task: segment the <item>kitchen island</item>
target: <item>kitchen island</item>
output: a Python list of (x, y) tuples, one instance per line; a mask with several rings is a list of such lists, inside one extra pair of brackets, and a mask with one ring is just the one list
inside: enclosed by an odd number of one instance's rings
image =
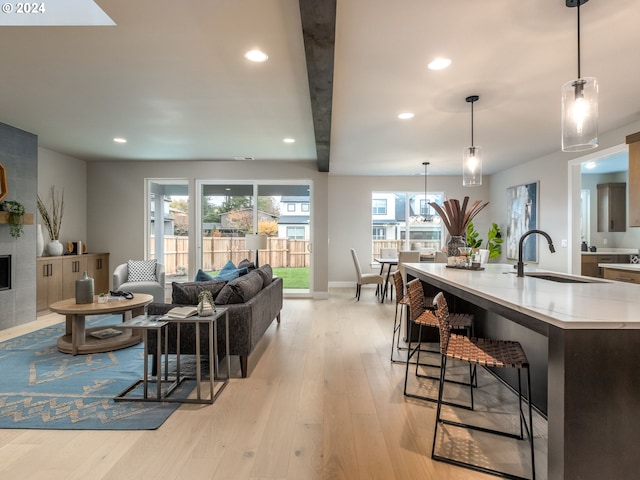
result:
[[(517, 278), (512, 265), (487, 264), (482, 271), (452, 269), (443, 264), (405, 264), (408, 276), (421, 279), (427, 290), (441, 290), (453, 297), (476, 307), (506, 325), (505, 330), (514, 332), (515, 338), (502, 338), (521, 341), (527, 353), (528, 335), (545, 341), (548, 432), (548, 479), (570, 479), (632, 478), (640, 473), (640, 457), (637, 453), (640, 436), (640, 288), (636, 285), (565, 274), (557, 274), (563, 282), (529, 276)], [(563, 283), (574, 281), (587, 283)]]

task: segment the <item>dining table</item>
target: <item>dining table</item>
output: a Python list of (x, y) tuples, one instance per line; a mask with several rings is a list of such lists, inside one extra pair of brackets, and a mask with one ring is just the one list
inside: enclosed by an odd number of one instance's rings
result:
[[(384, 286), (381, 295), (381, 303), (384, 303), (387, 292), (388, 291), (390, 274), (393, 267), (398, 265), (398, 258), (386, 258), (382, 257), (380, 258), (374, 258), (375, 261), (380, 264), (380, 274), (384, 279)], [(384, 272), (386, 266), (386, 276)], [(390, 293), (390, 299), (392, 296)]]

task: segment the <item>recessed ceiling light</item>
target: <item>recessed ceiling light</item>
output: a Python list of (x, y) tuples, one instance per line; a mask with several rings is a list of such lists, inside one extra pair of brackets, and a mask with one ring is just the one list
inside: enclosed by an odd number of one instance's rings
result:
[(294, 143), (295, 141), (295, 139), (291, 138), (286, 138), (282, 140), (284, 141), (282, 142), (289, 143)]
[(590, 169), (592, 169), (596, 167), (597, 166), (596, 162), (592, 161), (585, 163), (585, 168)]
[(257, 50), (251, 50), (246, 52), (244, 55), (245, 58), (253, 62), (263, 62), (267, 60), (269, 56), (265, 53), (261, 51), (256, 49)]
[(127, 140), (124, 138), (120, 137), (117, 137), (113, 138), (113, 141), (117, 143), (127, 143)]
[(414, 117), (414, 113), (408, 112), (403, 112), (405, 113), (400, 113), (398, 116), (399, 119), (410, 119)]
[(451, 59), (438, 57), (433, 60), (428, 64), (428, 68), (431, 70), (441, 70), (446, 68), (449, 67), (452, 62)]

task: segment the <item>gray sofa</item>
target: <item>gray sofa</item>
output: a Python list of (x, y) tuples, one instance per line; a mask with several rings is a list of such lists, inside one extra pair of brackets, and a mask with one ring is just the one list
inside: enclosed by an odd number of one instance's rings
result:
[[(159, 303), (151, 303), (148, 307), (148, 315), (158, 315), (166, 313), (173, 307), (183, 305), (197, 305), (199, 293), (204, 289), (212, 292), (216, 306), (229, 308), (229, 342), (230, 354), (239, 356), (242, 376), (247, 377), (248, 357), (274, 319), (279, 323), (283, 300), (283, 283), (281, 278), (272, 276), (272, 271), (270, 265), (264, 265), (259, 268), (230, 281), (215, 280), (200, 282), (178, 283), (174, 282), (172, 286), (173, 292), (171, 304)], [(181, 326), (180, 354), (195, 354), (195, 328), (193, 324), (186, 324)], [(225, 339), (224, 322), (218, 322), (217, 328), (219, 358), (225, 355)], [(168, 332), (169, 344), (168, 349), (169, 353), (176, 353), (176, 325), (170, 323)], [(208, 352), (208, 330), (201, 324), (200, 339), (201, 354), (205, 356)], [(150, 334), (148, 340), (149, 352), (156, 352), (156, 336)]]

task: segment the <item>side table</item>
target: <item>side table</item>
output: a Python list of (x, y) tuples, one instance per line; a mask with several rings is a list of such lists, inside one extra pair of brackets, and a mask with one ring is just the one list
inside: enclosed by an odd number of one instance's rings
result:
[[(229, 332), (228, 309), (217, 307), (213, 315), (205, 317), (193, 316), (185, 318), (178, 318), (165, 315), (158, 318), (159, 321), (177, 324), (176, 348), (176, 368), (175, 385), (170, 389), (169, 393), (185, 380), (194, 378), (182, 375), (180, 363), (180, 335), (181, 325), (187, 323), (194, 324), (196, 338), (195, 342), (196, 372), (196, 398), (176, 397), (168, 395), (164, 397), (162, 401), (189, 403), (213, 403), (226, 386), (230, 377)], [(206, 324), (208, 328), (209, 396), (204, 398), (201, 390), (203, 381), (201, 370), (200, 324)], [(220, 379), (219, 374), (217, 336), (217, 322), (224, 317), (225, 329), (226, 377)]]
[[(112, 328), (119, 329), (134, 329), (142, 333), (142, 337), (144, 345), (144, 357), (143, 378), (135, 382), (113, 399), (116, 401), (163, 401), (171, 392), (175, 387), (172, 385), (162, 394), (162, 340), (164, 336), (164, 349), (167, 350), (168, 342), (167, 328), (168, 322), (159, 320), (154, 316), (139, 315), (120, 324), (112, 326)], [(156, 364), (158, 375), (155, 381), (156, 385), (156, 397), (149, 397), (148, 390), (148, 384), (154, 381), (148, 379), (148, 360), (149, 356), (147, 339), (149, 330), (155, 331), (158, 339), (157, 343)], [(127, 396), (142, 383), (143, 385), (143, 397)], [(165, 378), (165, 383), (169, 383), (168, 374), (168, 358), (165, 354), (165, 366), (164, 370)]]

